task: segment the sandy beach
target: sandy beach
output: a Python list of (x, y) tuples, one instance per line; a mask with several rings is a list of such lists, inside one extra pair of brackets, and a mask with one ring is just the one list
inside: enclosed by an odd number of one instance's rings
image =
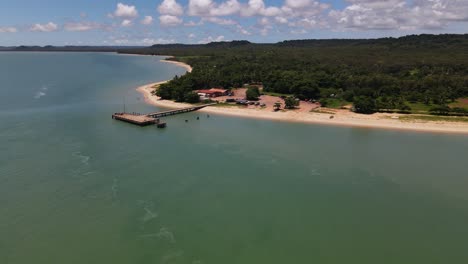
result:
[[(301, 104), (300, 109), (280, 111), (275, 112), (268, 108), (262, 109), (257, 107), (233, 106), (210, 106), (198, 111), (201, 112), (249, 118), (265, 119), (290, 122), (313, 123), (340, 126), (345, 126), (403, 130), (407, 130), (433, 132), (452, 133), (468, 134), (468, 122), (432, 121), (414, 120), (408, 121), (399, 118), (407, 115), (398, 114), (378, 113), (370, 115), (357, 114), (345, 109), (333, 109), (321, 108), (322, 113), (314, 112), (310, 112), (306, 105)], [(163, 100), (152, 94), (156, 86), (168, 81), (152, 83), (137, 88), (138, 91), (144, 95), (145, 102), (159, 107), (170, 108), (179, 108), (191, 106), (190, 104), (173, 102), (168, 100)], [(164, 62), (173, 63), (185, 68), (189, 73), (192, 69), (189, 65), (179, 62), (163, 60)]]
[(174, 57), (170, 56), (165, 59), (160, 61), (164, 62), (174, 64), (184, 68), (188, 71), (186, 72), (191, 72), (193, 70), (191, 66), (185, 63), (176, 61), (168, 60), (166, 59), (172, 58)]

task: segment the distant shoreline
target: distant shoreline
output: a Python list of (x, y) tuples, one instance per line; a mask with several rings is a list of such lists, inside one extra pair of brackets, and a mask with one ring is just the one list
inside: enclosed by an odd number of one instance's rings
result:
[[(421, 121), (417, 120), (407, 121), (403, 121), (399, 120), (400, 117), (409, 115), (396, 114), (378, 113), (371, 115), (356, 114), (347, 110), (341, 110), (332, 109), (335, 113), (332, 119), (330, 114), (317, 113), (311, 112), (300, 112), (292, 110), (273, 112), (268, 110), (239, 108), (235, 106), (231, 107), (223, 107), (211, 106), (200, 110), (200, 112), (239, 117), (301, 123), (310, 123), (339, 126), (369, 128), (393, 130), (400, 130), (426, 132), (468, 134), (468, 122), (430, 121)], [(147, 84), (139, 87), (135, 90), (143, 94), (145, 102), (158, 107), (171, 108), (181, 108), (191, 106), (190, 104), (184, 103), (179, 103), (168, 100), (162, 100), (152, 94), (155, 86), (169, 82), (170, 80)], [(186, 63), (162, 59), (161, 61), (174, 64), (185, 68), (189, 73), (194, 69)]]

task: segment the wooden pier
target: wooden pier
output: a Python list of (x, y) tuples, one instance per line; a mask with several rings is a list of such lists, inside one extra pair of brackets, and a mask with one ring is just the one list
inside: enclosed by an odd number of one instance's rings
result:
[(158, 118), (167, 116), (185, 113), (189, 112), (196, 111), (205, 107), (213, 105), (216, 105), (216, 103), (210, 103), (212, 104), (207, 104), (195, 106), (184, 108), (177, 109), (158, 112), (157, 112), (146, 114), (146, 116), (154, 118)]
[(145, 115), (141, 115), (129, 113), (114, 113), (111, 118), (118, 120), (137, 125), (142, 126), (152, 125), (155, 124), (159, 123), (159, 120)]
[(159, 117), (162, 117), (179, 114), (196, 111), (203, 108), (211, 105), (215, 105), (217, 103), (210, 103), (212, 104), (207, 104), (178, 109), (164, 111), (151, 113), (147, 114), (123, 113), (114, 113), (111, 118), (118, 120), (137, 125), (142, 126), (152, 125), (156, 124), (158, 128), (162, 128), (166, 127), (166, 123), (160, 121)]

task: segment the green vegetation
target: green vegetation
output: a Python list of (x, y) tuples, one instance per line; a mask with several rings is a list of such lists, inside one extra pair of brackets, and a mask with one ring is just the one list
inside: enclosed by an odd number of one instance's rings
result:
[[(183, 45), (179, 44), (157, 45), (148, 48), (122, 51), (128, 53), (135, 53), (160, 55), (169, 54), (174, 55), (176, 60), (183, 61), (193, 66), (193, 72), (176, 78), (167, 84), (162, 85), (159, 93), (163, 98), (184, 101), (185, 95), (193, 90), (215, 87), (222, 87), (226, 88), (241, 87), (246, 83), (262, 83), (264, 87), (262, 93), (292, 95), (297, 98), (319, 100), (332, 107), (341, 107), (344, 102), (353, 103), (357, 112), (370, 113), (377, 111), (427, 112), (434, 108), (450, 107), (450, 114), (454, 109), (458, 113), (462, 107), (454, 105), (458, 98), (468, 98), (468, 34), (466, 35), (425, 35), (365, 40), (304, 40), (286, 41), (274, 44), (255, 44), (245, 41), (220, 42), (203, 45)], [(431, 113), (444, 113), (438, 110)]]
[(466, 110), (468, 110), (468, 98), (460, 98), (456, 100), (454, 100), (456, 101), (451, 103), (448, 105), (452, 108), (462, 108)]
[(300, 102), (299, 100), (292, 96), (289, 96), (284, 99), (285, 104), (285, 108), (288, 109), (293, 109), (299, 106)]
[(263, 96), (264, 95), (267, 95), (279, 97), (286, 97), (291, 95), (289, 94), (285, 94), (281, 93), (271, 92), (262, 91)]
[(350, 102), (348, 102), (342, 99), (334, 98), (323, 98), (319, 101), (321, 105), (321, 106), (329, 108), (339, 109), (345, 106), (350, 104)]
[(280, 109), (282, 105), (280, 102), (275, 102), (274, 106), (273, 106), (275, 111), (281, 110)]
[(197, 93), (193, 92), (188, 92), (190, 93), (185, 94), (184, 99), (185, 102), (194, 104), (195, 103), (199, 103), (200, 101), (200, 97)]
[(365, 96), (358, 96), (354, 98), (354, 111), (358, 113), (366, 114), (370, 114), (375, 112), (376, 111), (376, 107), (375, 100), (369, 97)]
[(317, 109), (312, 109), (310, 112), (316, 113), (327, 114), (335, 115), (337, 113), (330, 111), (324, 110), (321, 108), (315, 108)]
[(256, 86), (250, 86), (247, 88), (246, 95), (246, 99), (248, 100), (252, 100), (257, 101), (260, 96), (260, 92), (258, 87)]
[(439, 121), (458, 122), (468, 122), (468, 117), (455, 117), (441, 116), (421, 115), (405, 115), (399, 117), (399, 120), (404, 121), (430, 121), (435, 122)]

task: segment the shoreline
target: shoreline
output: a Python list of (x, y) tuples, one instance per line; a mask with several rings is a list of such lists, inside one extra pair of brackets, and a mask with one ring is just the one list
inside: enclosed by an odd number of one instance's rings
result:
[[(393, 117), (407, 116), (409, 115), (395, 114), (378, 113), (371, 115), (362, 115), (353, 113), (347, 110), (337, 110), (333, 109), (336, 113), (333, 119), (330, 119), (330, 114), (317, 113), (311, 112), (300, 112), (292, 110), (274, 112), (265, 110), (241, 108), (235, 106), (229, 107), (224, 107), (210, 106), (197, 111), (200, 112), (254, 119), (259, 119), (298, 123), (353, 127), (393, 130), (399, 130), (423, 132), (449, 133), (462, 134), (468, 135), (468, 122), (430, 121), (402, 121)], [(160, 100), (158, 97), (151, 94), (154, 86), (166, 83), (171, 80), (164, 81), (147, 84), (139, 87), (136, 90), (142, 94), (146, 103), (159, 107), (168, 108), (180, 108), (189, 107), (192, 105), (185, 103), (179, 103), (168, 100)], [(164, 62), (172, 63), (185, 68), (188, 72), (192, 72), (192, 66), (181, 62), (162, 60)]]

